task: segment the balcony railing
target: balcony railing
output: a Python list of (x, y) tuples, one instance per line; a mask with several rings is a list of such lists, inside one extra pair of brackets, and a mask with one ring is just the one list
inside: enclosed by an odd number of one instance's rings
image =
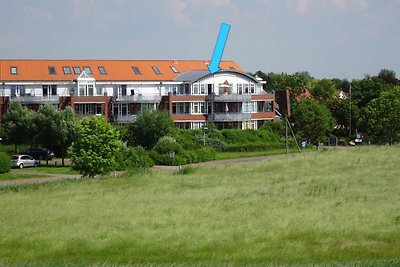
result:
[(159, 95), (121, 95), (116, 97), (115, 101), (120, 102), (126, 102), (133, 103), (131, 102), (144, 103), (156, 103), (161, 101), (161, 96)]
[(251, 100), (251, 95), (249, 94), (225, 94), (219, 95), (211, 94), (213, 95), (209, 95), (208, 98), (210, 101), (219, 102), (250, 102)]
[(47, 96), (28, 96), (24, 95), (26, 96), (14, 96), (10, 99), (13, 101), (18, 101), (25, 104), (32, 104), (49, 103), (47, 102), (54, 103), (58, 103), (59, 99), (59, 96), (55, 95)]
[(222, 122), (244, 121), (248, 121), (251, 120), (251, 113), (239, 113), (231, 112), (228, 112), (224, 113), (218, 113), (210, 114), (208, 118), (209, 121)]
[(116, 115), (118, 116), (113, 116), (113, 121), (116, 123), (122, 123), (120, 124), (126, 123), (130, 123), (135, 121), (137, 117), (137, 115)]

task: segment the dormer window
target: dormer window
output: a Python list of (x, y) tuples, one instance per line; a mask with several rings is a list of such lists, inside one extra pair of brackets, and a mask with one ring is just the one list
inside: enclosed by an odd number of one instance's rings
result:
[(75, 74), (79, 75), (80, 73), (81, 75), (81, 71), (80, 67), (76, 66), (74, 66), (73, 69)]
[(179, 73), (179, 72), (175, 66), (170, 66), (171, 70), (175, 73)]
[(99, 66), (98, 69), (101, 75), (106, 75), (107, 74), (105, 68), (103, 66)]
[(153, 71), (158, 75), (161, 75), (162, 74), (160, 70), (159, 70), (157, 66), (152, 66)]
[(86, 73), (87, 74), (91, 75), (92, 73), (92, 71), (90, 67), (86, 66), (84, 67), (83, 68), (83, 69)]
[(13, 75), (17, 75), (18, 74), (18, 70), (16, 66), (12, 66), (11, 68), (10, 66), (10, 74)]
[(69, 66), (65, 66), (61, 67), (63, 68), (64, 75), (65, 74), (67, 75), (72, 74), (71, 69)]
[(135, 66), (133, 66), (132, 69), (136, 75), (141, 75), (142, 74), (139, 68)]
[(48, 69), (50, 75), (55, 75), (56, 74), (56, 70), (54, 66), (49, 66)]

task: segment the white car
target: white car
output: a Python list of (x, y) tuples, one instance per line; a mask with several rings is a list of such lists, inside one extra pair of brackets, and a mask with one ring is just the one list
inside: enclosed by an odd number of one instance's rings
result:
[(18, 168), (31, 167), (38, 167), (41, 161), (33, 159), (31, 156), (27, 155), (13, 155), (11, 159), (12, 163), (12, 167)]

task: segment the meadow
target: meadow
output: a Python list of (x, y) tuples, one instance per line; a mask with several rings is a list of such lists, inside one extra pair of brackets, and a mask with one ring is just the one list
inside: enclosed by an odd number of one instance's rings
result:
[(391, 266), (400, 265), (400, 147), (395, 146), (323, 150), (319, 152), (275, 157), (267, 161), (223, 166), (194, 168), (175, 174), (160, 171), (116, 178), (75, 180), (0, 188), (0, 265), (13, 266), (84, 266), (88, 265), (107, 266), (142, 265), (206, 266), (213, 265), (236, 266), (248, 265), (291, 266)]

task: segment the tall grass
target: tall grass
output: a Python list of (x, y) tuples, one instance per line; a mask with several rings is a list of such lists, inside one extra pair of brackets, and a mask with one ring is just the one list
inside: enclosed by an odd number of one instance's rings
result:
[(400, 264), (400, 190), (399, 147), (370, 147), (351, 150), (328, 151), (281, 157), (268, 161), (197, 169), (184, 175), (177, 175), (160, 172), (114, 179), (66, 181), (41, 185), (4, 188), (0, 195), (0, 265), (22, 264), (31, 265), (115, 265), (144, 264), (209, 265), (225, 264), (229, 265), (260, 264), (283, 265), (298, 264), (348, 264), (352, 266)]

